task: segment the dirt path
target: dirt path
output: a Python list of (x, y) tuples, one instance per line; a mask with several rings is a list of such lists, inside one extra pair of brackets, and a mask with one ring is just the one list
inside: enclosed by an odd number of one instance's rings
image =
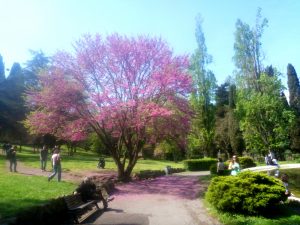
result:
[[(109, 203), (109, 208), (106, 212), (101, 212), (86, 223), (101, 225), (178, 225), (220, 225), (220, 223), (209, 215), (200, 197), (206, 191), (207, 184), (199, 182), (199, 176), (207, 174), (204, 172), (199, 173), (185, 173), (168, 176), (158, 177), (160, 178), (139, 181), (135, 181), (130, 183), (117, 185), (114, 195), (115, 199)], [(82, 171), (77, 173), (63, 172), (62, 177), (63, 180), (79, 183), (86, 176), (92, 176), (96, 175), (101, 176), (112, 175), (111, 171), (100, 170), (96, 171)], [(44, 172), (36, 168), (30, 168), (19, 162), (18, 163), (18, 173), (26, 175), (35, 175), (47, 177), (51, 173), (50, 171)]]
[[(84, 177), (89, 176), (116, 176), (116, 173), (112, 171), (106, 170), (102, 170), (98, 169), (100, 170), (95, 170), (72, 172), (67, 172), (63, 171), (62, 174), (61, 179), (64, 181), (68, 181), (80, 184)], [(46, 180), (47, 178), (52, 172), (49, 168), (47, 171), (42, 171), (41, 169), (29, 167), (24, 165), (23, 163), (18, 161), (17, 167), (17, 171), (19, 174), (28, 175), (28, 176), (32, 175), (39, 176), (44, 176)], [(8, 172), (9, 170), (9, 165), (8, 161), (6, 161), (6, 166)], [(57, 178), (56, 176), (55, 176), (52, 181), (56, 182)]]

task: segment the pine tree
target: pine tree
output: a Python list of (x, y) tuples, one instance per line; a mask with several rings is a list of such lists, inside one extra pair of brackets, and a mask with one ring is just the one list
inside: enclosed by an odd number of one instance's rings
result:
[(0, 53), (0, 83), (2, 83), (5, 79), (5, 68), (2, 55)]

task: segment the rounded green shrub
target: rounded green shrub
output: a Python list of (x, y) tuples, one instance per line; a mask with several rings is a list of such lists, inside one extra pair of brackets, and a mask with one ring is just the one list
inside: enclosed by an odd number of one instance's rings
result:
[(268, 210), (275, 206), (281, 201), (284, 201), (288, 198), (285, 194), (285, 189), (280, 180), (261, 173), (247, 171), (240, 173), (236, 176), (219, 176), (212, 179), (205, 197), (207, 201), (211, 203), (215, 208), (221, 211), (228, 212), (246, 214), (259, 214)]
[(256, 164), (253, 159), (253, 158), (246, 156), (244, 157), (239, 157), (239, 162), (241, 169), (249, 168), (251, 167), (255, 167), (256, 165)]

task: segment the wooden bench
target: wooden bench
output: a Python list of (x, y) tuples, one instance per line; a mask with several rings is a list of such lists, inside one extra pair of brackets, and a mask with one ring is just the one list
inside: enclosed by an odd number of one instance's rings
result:
[(99, 210), (99, 208), (97, 204), (97, 201), (93, 200), (94, 201), (83, 202), (80, 194), (74, 194), (72, 195), (64, 196), (64, 199), (67, 205), (68, 210), (71, 215), (76, 223), (80, 223)]

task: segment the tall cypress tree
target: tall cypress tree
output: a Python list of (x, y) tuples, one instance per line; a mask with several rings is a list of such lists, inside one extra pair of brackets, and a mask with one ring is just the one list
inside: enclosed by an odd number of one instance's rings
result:
[(299, 80), (297, 76), (297, 74), (292, 64), (288, 64), (287, 69), (288, 86), (289, 94), (289, 102), (291, 107), (295, 110), (298, 115), (300, 115), (300, 89)]
[(290, 106), (294, 109), (297, 115), (296, 122), (290, 134), (291, 142), (291, 146), (289, 147), (295, 151), (300, 152), (300, 89), (299, 80), (297, 76), (296, 70), (294, 68), (291, 64), (288, 64), (287, 69), (288, 84), (289, 96), (289, 102)]

